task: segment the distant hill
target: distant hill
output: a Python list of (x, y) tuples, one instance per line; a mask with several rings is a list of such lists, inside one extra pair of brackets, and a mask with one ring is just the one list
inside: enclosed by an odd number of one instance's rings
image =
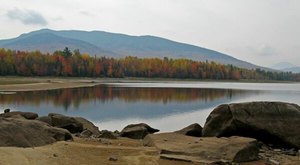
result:
[(282, 71), (296, 73), (300, 73), (300, 67), (293, 67), (291, 68), (286, 68), (282, 69)]
[(192, 45), (181, 43), (158, 37), (152, 36), (131, 36), (123, 34), (111, 33), (100, 31), (93, 31), (89, 32), (85, 31), (70, 30), (56, 31), (48, 29), (43, 29), (41, 30), (35, 31), (25, 34), (23, 34), (16, 38), (3, 40), (0, 40), (0, 47), (3, 48), (32, 51), (33, 50), (39, 50), (45, 53), (51, 53), (57, 50), (61, 50), (65, 47), (69, 47), (71, 50), (78, 49), (83, 53), (88, 53), (91, 55), (103, 56), (120, 57), (129, 56), (127, 55), (142, 57), (157, 57), (161, 58), (165, 57), (174, 58), (185, 58), (202, 61), (214, 61), (223, 64), (230, 64), (244, 68), (258, 68), (267, 69), (232, 57), (228, 55), (212, 50)]
[(278, 70), (284, 71), (285, 72), (300, 73), (300, 66), (297, 66), (293, 64), (286, 62), (282, 62), (278, 63), (272, 66), (271, 68)]

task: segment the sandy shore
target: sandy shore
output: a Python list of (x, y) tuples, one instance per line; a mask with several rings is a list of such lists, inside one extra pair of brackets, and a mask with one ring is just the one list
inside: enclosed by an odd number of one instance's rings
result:
[(28, 91), (49, 90), (68, 88), (89, 87), (90, 87), (105, 83), (129, 83), (148, 82), (146, 83), (155, 82), (177, 82), (174, 80), (163, 80), (157, 79), (159, 80), (151, 79), (135, 79), (119, 78), (121, 79), (115, 78), (111, 79), (109, 78), (99, 78), (95, 79), (89, 78), (46, 78), (40, 77), (42, 78), (36, 77), (0, 77), (0, 92), (9, 92)]
[(8, 92), (27, 91), (48, 90), (67, 88), (88, 87), (89, 87), (101, 84), (99, 83), (112, 82), (116, 82), (119, 80), (101, 79), (96, 80), (90, 79), (86, 79), (82, 78), (82, 79), (78, 78), (78, 79), (73, 78), (69, 79), (65, 79), (51, 78), (53, 79), (47, 78), (15, 78), (11, 77), (5, 78), (7, 77), (1, 77), (0, 80), (1, 84), (0, 85), (0, 92)]
[[(0, 157), (2, 158), (0, 161), (0, 165), (20, 165), (18, 164), (27, 165), (34, 165), (45, 164), (50, 165), (73, 164), (79, 164), (83, 165), (98, 164), (104, 165), (108, 164), (123, 165), (181, 165), (191, 164), (187, 162), (159, 159), (158, 152), (155, 148), (151, 147), (142, 147), (142, 141), (138, 140), (134, 140), (126, 138), (120, 138), (116, 140), (112, 140), (102, 139), (102, 141), (87, 139), (83, 139), (75, 138), (74, 142), (67, 142), (63, 141), (41, 147), (29, 148), (5, 147), (0, 147)], [(118, 160), (108, 160), (111, 158), (115, 158)]]

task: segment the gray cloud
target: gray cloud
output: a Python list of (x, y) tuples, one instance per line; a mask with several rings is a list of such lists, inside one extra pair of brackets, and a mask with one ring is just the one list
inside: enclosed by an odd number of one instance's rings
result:
[(277, 52), (275, 48), (268, 46), (263, 46), (258, 54), (261, 56), (272, 56), (277, 55)]
[(6, 13), (7, 17), (13, 20), (17, 20), (22, 22), (23, 24), (28, 25), (46, 25), (48, 24), (46, 19), (43, 16), (43, 15), (35, 11), (31, 10), (21, 10), (16, 8), (11, 10), (10, 10)]

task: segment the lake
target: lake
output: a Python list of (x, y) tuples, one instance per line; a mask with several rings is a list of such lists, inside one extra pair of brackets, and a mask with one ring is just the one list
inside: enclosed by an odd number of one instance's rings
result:
[(221, 82), (174, 82), (156, 83), (107, 83), (92, 87), (42, 91), (18, 92), (15, 94), (0, 94), (0, 107), (2, 111), (6, 108), (14, 110), (35, 112), (42, 116), (51, 113), (59, 113), (71, 116), (81, 116), (91, 121), (101, 129), (114, 130), (120, 130), (129, 124), (144, 122), (155, 128), (159, 128), (162, 132), (169, 131), (175, 131), (193, 123), (198, 123), (203, 126), (207, 117), (212, 110), (217, 106), (224, 103), (230, 103), (254, 101), (282, 101), (300, 104), (300, 83), (243, 83)]

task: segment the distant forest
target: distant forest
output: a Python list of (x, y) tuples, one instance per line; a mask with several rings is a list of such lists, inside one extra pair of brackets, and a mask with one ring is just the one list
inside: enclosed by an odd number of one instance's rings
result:
[(67, 47), (62, 51), (57, 51), (52, 54), (44, 54), (38, 51), (29, 52), (25, 51), (17, 51), (4, 49), (0, 49), (0, 76), (52, 76), (75, 77), (109, 77), (113, 78), (132, 77), (159, 78), (176, 78), (203, 79), (226, 80), (238, 80), (242, 79), (253, 80), (277, 80), (300, 81), (300, 74), (294, 74), (290, 72), (272, 72), (259, 69), (245, 69), (236, 67), (232, 65), (226, 65), (205, 61), (195, 61), (187, 59), (153, 58), (141, 58), (130, 56), (122, 58), (92, 57), (87, 54), (83, 54), (78, 50), (70, 51)]

